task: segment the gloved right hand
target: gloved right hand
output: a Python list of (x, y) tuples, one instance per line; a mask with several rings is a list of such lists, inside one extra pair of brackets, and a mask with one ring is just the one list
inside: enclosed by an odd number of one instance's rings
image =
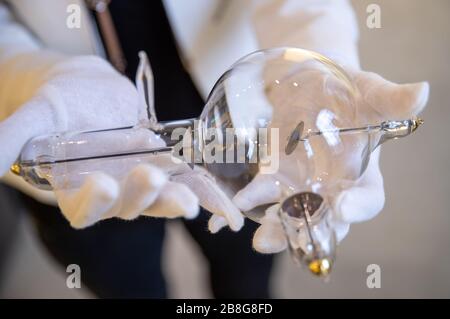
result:
[[(418, 115), (426, 106), (429, 94), (429, 84), (425, 82), (406, 84), (397, 84), (389, 81), (374, 73), (344, 68), (349, 75), (361, 95), (357, 105), (358, 112), (366, 117), (369, 123), (378, 123), (387, 119), (409, 119)], [(347, 235), (351, 224), (366, 221), (375, 217), (383, 208), (385, 199), (383, 178), (379, 165), (380, 147), (372, 153), (366, 170), (359, 178), (350, 182), (347, 181), (331, 199), (331, 207), (330, 221), (339, 242)], [(280, 153), (280, 169), (274, 174), (257, 174), (252, 181), (237, 193), (232, 202), (244, 212), (258, 206), (273, 203), (278, 203), (289, 193), (288, 186), (295, 185), (295, 180), (289, 180), (290, 176), (296, 169), (297, 160)], [(253, 238), (253, 248), (257, 251), (263, 253), (277, 253), (284, 250), (289, 246), (283, 226), (278, 215), (279, 204), (274, 204), (267, 209)], [(286, 101), (295, 101), (297, 107), (301, 108), (305, 105), (311, 105), (309, 101), (314, 97), (320, 97), (326, 83), (323, 79), (323, 75), (311, 72), (297, 80), (304, 85), (299, 89), (288, 85), (280, 94), (269, 96), (271, 103), (290, 106), (295, 103), (282, 103)], [(361, 167), (361, 157), (359, 152), (352, 153), (347, 151), (345, 155), (345, 166), (339, 166), (339, 160), (343, 158), (337, 154), (333, 154), (333, 167), (329, 169), (325, 166), (328, 162), (318, 160), (316, 155), (315, 169), (320, 172), (326, 171), (332, 174), (337, 172), (348, 170), (354, 167)], [(290, 123), (289, 108), (285, 108), (273, 122), (275, 126), (280, 128), (280, 141), (287, 141), (291, 131), (283, 128), (295, 127), (295, 121)], [(343, 116), (348, 115), (343, 111)], [(305, 120), (308, 114), (304, 114)], [(319, 147), (315, 150), (321, 151)], [(297, 188), (301, 189), (302, 185)]]
[[(378, 164), (380, 149), (376, 149), (365, 166), (364, 159), (361, 155), (366, 144), (363, 138), (356, 143), (343, 139), (341, 152), (331, 151), (333, 143), (312, 141), (307, 143), (310, 153), (303, 158), (299, 156), (288, 156), (283, 150), (299, 122), (299, 118), (306, 123), (320, 123), (316, 126), (328, 127), (328, 121), (338, 122), (346, 118), (348, 127), (356, 126), (361, 119), (367, 123), (377, 123), (392, 119), (409, 119), (418, 115), (426, 105), (429, 93), (429, 86), (427, 82), (400, 85), (386, 80), (379, 75), (342, 65), (360, 95), (351, 107), (345, 108), (343, 104), (333, 104), (337, 96), (329, 93), (333, 80), (321, 70), (309, 70), (305, 73), (301, 67), (289, 69), (290, 73), (287, 82), (282, 76), (278, 77), (271, 76), (271, 68), (248, 63), (238, 79), (231, 78), (226, 80), (227, 97), (239, 96), (238, 100), (231, 98), (227, 101), (233, 123), (239, 127), (251, 127), (262, 114), (270, 114), (270, 126), (277, 129), (281, 152), (275, 151), (279, 164), (276, 169), (269, 172), (260, 166), (260, 170), (247, 185), (236, 193), (231, 201), (243, 212), (248, 212), (258, 206), (271, 205), (259, 221), (261, 225), (256, 232), (253, 241), (253, 246), (256, 251), (263, 253), (277, 253), (287, 248), (286, 235), (278, 215), (279, 203), (295, 190), (307, 189), (302, 176), (318, 180), (311, 172), (324, 174), (324, 180), (339, 181), (339, 187), (333, 186), (333, 192), (325, 193), (330, 206), (330, 223), (336, 233), (337, 240), (341, 241), (349, 231), (350, 224), (368, 220), (374, 217), (381, 211), (384, 204), (384, 191), (382, 175)], [(215, 215), (210, 230), (215, 231), (226, 225), (226, 220)], [(247, 87), (248, 83), (266, 83), (258, 89), (254, 89), (249, 93), (238, 95), (242, 87)], [(270, 85), (273, 78), (278, 79), (274, 90)], [(246, 120), (243, 126), (238, 125), (240, 118)], [(362, 167), (365, 167), (363, 176), (358, 177)], [(248, 106), (246, 114), (241, 105)], [(277, 111), (270, 113), (271, 107)], [(317, 114), (317, 110), (327, 110)], [(319, 116), (325, 114), (327, 118)]]

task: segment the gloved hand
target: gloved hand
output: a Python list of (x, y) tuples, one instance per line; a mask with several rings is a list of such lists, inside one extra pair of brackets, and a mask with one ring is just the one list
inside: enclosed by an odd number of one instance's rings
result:
[[(138, 120), (139, 108), (139, 99), (136, 89), (132, 83), (113, 69), (105, 60), (92, 56), (84, 56), (68, 58), (58, 55), (40, 53), (42, 59), (20, 56), (10, 60), (2, 67), (3, 81), (1, 88), (8, 87), (14, 89), (7, 94), (18, 100), (27, 101), (16, 111), (12, 108), (3, 107), (0, 128), (0, 175), (6, 173), (19, 154), (24, 144), (32, 137), (53, 132), (89, 130), (128, 126), (136, 124)], [(170, 181), (161, 169), (151, 164), (142, 164), (125, 173), (120, 181), (100, 171), (88, 177), (79, 188), (56, 191), (56, 198), (63, 213), (73, 226), (77, 228), (87, 227), (101, 219), (115, 217), (126, 219), (135, 218), (144, 211), (146, 215), (162, 217), (185, 216), (191, 218), (198, 214), (198, 200), (196, 195), (184, 185)], [(12, 78), (12, 83), (5, 84), (7, 78)], [(4, 103), (9, 107), (15, 103)], [(41, 63), (44, 58), (46, 63)], [(159, 142), (153, 139), (153, 143)]]
[[(129, 80), (119, 74), (103, 59), (91, 56), (69, 58), (54, 54), (40, 53), (20, 56), (0, 66), (3, 76), (0, 88), (9, 92), (4, 94), (0, 109), (0, 147), (2, 156), (0, 160), (0, 176), (7, 172), (25, 143), (32, 137), (58, 131), (79, 131), (131, 126), (138, 122), (142, 107), (135, 87)], [(181, 216), (192, 218), (197, 215), (199, 203), (211, 212), (226, 219), (232, 230), (237, 231), (242, 227), (244, 220), (240, 212), (217, 186), (207, 173), (199, 168), (186, 170), (186, 174), (179, 174), (175, 177), (169, 177), (163, 172), (173, 170), (174, 162), (166, 156), (158, 159), (155, 163), (137, 165), (131, 160), (123, 160), (119, 162), (99, 163), (98, 172), (91, 175), (80, 183), (72, 181), (76, 186), (64, 191), (58, 187), (58, 180), (53, 181), (57, 203), (73, 227), (80, 228), (89, 226), (102, 219), (117, 217), (124, 219), (133, 219), (141, 214), (149, 216), (171, 218)], [(103, 147), (120, 143), (140, 143), (144, 141), (149, 148), (165, 146), (149, 131), (145, 130), (145, 135), (138, 141), (130, 141), (118, 135), (111, 135), (109, 139), (97, 141)], [(34, 195), (35, 191), (21, 179), (12, 177), (14, 184), (23, 185), (30, 195)], [(78, 171), (86, 170), (86, 167), (73, 167), (73, 181), (79, 177)], [(5, 83), (8, 78), (13, 79), (11, 83)]]
[[(425, 107), (430, 89), (427, 83), (399, 85), (390, 82), (373, 73), (360, 71), (359, 60), (357, 48), (358, 32), (357, 22), (349, 0), (304, 1), (286, 0), (270, 0), (256, 5), (252, 13), (252, 21), (260, 47), (269, 47), (290, 46), (312, 50), (324, 54), (339, 63), (350, 75), (363, 96), (362, 105), (358, 107), (368, 113), (366, 117), (377, 122), (381, 118), (408, 118), (419, 113)], [(334, 225), (339, 241), (348, 233), (350, 223), (363, 221), (374, 217), (382, 208), (384, 204), (383, 180), (378, 163), (380, 149), (378, 148), (372, 155), (365, 173), (349, 188), (341, 192), (334, 204)], [(288, 245), (277, 214), (277, 209), (275, 205), (267, 210), (253, 239), (253, 245), (256, 250), (263, 253), (274, 253), (284, 250)], [(280, 188), (274, 189), (269, 175), (259, 175), (233, 198), (233, 203), (244, 212), (260, 204), (274, 202), (280, 199)], [(214, 232), (227, 225), (227, 221), (215, 214), (211, 219), (209, 229)], [(248, 101), (253, 105), (262, 104), (258, 98), (258, 102)], [(282, 160), (279, 167), (290, 165)], [(306, 93), (315, 96), (313, 91)], [(285, 117), (289, 118), (288, 109)], [(301, 95), (297, 98), (301, 102)]]
[[(428, 99), (429, 89), (428, 83), (422, 83), (399, 85), (388, 81), (373, 73), (348, 70), (351, 75), (363, 98), (357, 107), (359, 112), (363, 112), (369, 119), (369, 123), (377, 123), (384, 119), (407, 119), (413, 117), (423, 110)], [(351, 188), (346, 188), (337, 196), (332, 204), (333, 215), (331, 219), (339, 242), (348, 232), (350, 223), (366, 221), (377, 215), (381, 210), (384, 204), (384, 196), (383, 179), (378, 164), (380, 151), (378, 147), (372, 155), (368, 167), (362, 176), (352, 184)], [(280, 201), (283, 197), (282, 188), (276, 185), (274, 180), (284, 180), (278, 176), (283, 172), (270, 175), (258, 174), (250, 184), (236, 194), (232, 202), (243, 211), (247, 211), (257, 206)], [(253, 245), (256, 250), (263, 253), (274, 253), (286, 249), (287, 243), (285, 235), (277, 213), (278, 205), (274, 205), (266, 211), (265, 215), (261, 220), (261, 225), (256, 232), (253, 239)], [(322, 87), (316, 86), (317, 92), (312, 91), (311, 87), (307, 85), (304, 90), (294, 90), (283, 95), (292, 97), (295, 93), (296, 101), (308, 100), (305, 95), (320, 96)], [(280, 156), (280, 167), (292, 167), (289, 157)], [(280, 114), (279, 118), (289, 118), (288, 114)], [(283, 128), (282, 124), (278, 123), (277, 127)], [(314, 83), (314, 78), (309, 81)]]
[[(319, 105), (332, 105), (325, 94), (327, 82), (322, 72), (309, 72), (292, 75), (301, 86), (281, 85), (282, 89), (272, 90), (253, 90), (251, 95), (240, 96), (239, 104), (234, 107), (234, 99), (228, 100), (229, 108), (238, 113), (231, 116), (233, 123), (244, 117), (251, 124), (252, 115), (256, 117), (272, 107), (276, 107), (277, 111), (271, 120), (271, 127), (279, 128), (279, 141), (286, 141), (291, 133), (291, 128), (297, 124), (296, 119), (292, 119), (290, 106), (294, 104), (297, 108), (308, 110), (312, 101), (322, 99)], [(367, 123), (377, 123), (389, 119), (408, 119), (422, 111), (426, 104), (429, 92), (428, 83), (422, 83), (399, 85), (388, 81), (373, 73), (359, 71), (347, 66), (346, 70), (362, 96), (355, 108), (360, 116), (367, 119)], [(366, 170), (360, 178), (344, 188), (331, 204), (333, 213), (332, 220), (339, 241), (348, 233), (350, 223), (368, 220), (376, 215), (384, 206), (384, 195), (383, 182), (378, 163), (380, 151), (378, 147), (373, 153)], [(246, 212), (258, 206), (278, 202), (286, 195), (288, 186), (295, 185), (295, 181), (290, 178), (298, 168), (295, 158), (279, 153), (279, 171), (270, 174), (258, 173), (249, 184), (235, 195), (232, 201), (241, 211)], [(285, 249), (287, 244), (284, 232), (277, 214), (277, 204), (267, 210), (254, 237), (253, 246), (257, 251), (267, 253), (277, 252)], [(246, 70), (247, 79), (238, 79), (226, 84), (227, 96), (234, 96), (234, 90), (239, 90), (246, 83), (257, 83), (263, 77), (272, 78), (266, 71), (249, 64)], [(362, 159), (358, 154), (342, 154), (341, 161), (346, 163), (342, 167), (335, 163), (332, 174), (345, 176), (349, 165), (353, 167), (361, 167)], [(225, 219), (215, 214), (210, 220), (210, 231), (215, 232), (228, 223)], [(347, 110), (336, 109), (340, 117), (351, 119), (354, 113), (346, 114)], [(252, 106), (246, 114), (239, 106), (244, 105)], [(325, 165), (324, 170), (328, 162), (321, 163), (319, 159), (315, 166)], [(304, 113), (304, 119), (308, 118), (309, 113)], [(347, 112), (352, 112), (353, 108), (349, 108)], [(243, 103), (242, 98), (249, 99)]]

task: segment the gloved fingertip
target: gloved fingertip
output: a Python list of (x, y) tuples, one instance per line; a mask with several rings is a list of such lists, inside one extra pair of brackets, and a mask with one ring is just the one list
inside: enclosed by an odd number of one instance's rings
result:
[(168, 179), (167, 175), (160, 169), (152, 165), (145, 164), (141, 164), (134, 168), (130, 174), (131, 177), (136, 178), (141, 180), (141, 186), (146, 189), (153, 190), (158, 189), (164, 186)]
[(181, 203), (180, 201), (179, 209), (184, 212), (183, 213), (184, 218), (189, 219), (193, 219), (197, 217), (200, 211), (199, 200), (198, 198), (186, 185), (182, 184), (176, 183), (178, 187), (178, 195), (182, 201)]
[(120, 191), (118, 183), (112, 178), (105, 174), (100, 173), (89, 177), (73, 199), (77, 202), (75, 206), (76, 207), (74, 212), (67, 212), (65, 214), (73, 228), (79, 229), (88, 227), (94, 224), (103, 218), (113, 206), (119, 195)]
[(178, 183), (168, 181), (161, 191), (159, 196), (154, 204), (144, 211), (143, 214), (148, 216), (169, 218), (184, 217), (187, 219), (195, 218), (199, 212), (199, 201), (197, 196), (185, 185)]
[(227, 219), (222, 216), (214, 215), (212, 215), (208, 222), (208, 229), (212, 234), (216, 234), (217, 233), (223, 228), (228, 225)]
[(389, 117), (400, 118), (407, 118), (416, 115), (422, 111), (426, 105), (429, 97), (429, 92), (430, 88), (428, 83), (424, 82), (407, 84), (398, 84), (388, 81), (377, 74), (370, 72), (358, 72), (357, 79), (357, 84), (365, 99), (371, 107), (372, 107), (379, 113)]
[(285, 186), (275, 176), (267, 174), (257, 174), (250, 183), (238, 192), (235, 195), (232, 200), (233, 204), (238, 207), (242, 211), (248, 211), (260, 205), (268, 204), (279, 201), (282, 195), (282, 190)]
[(417, 115), (423, 110), (427, 103), (430, 92), (430, 85), (426, 82), (415, 83), (401, 84), (393, 87), (395, 94), (393, 94), (392, 99), (398, 112), (402, 112), (396, 116), (410, 117)]
[(243, 227), (244, 223), (244, 217), (240, 212), (237, 208), (235, 212), (231, 214), (227, 214), (225, 217), (229, 226), (232, 231), (236, 232), (240, 230)]
[(195, 204), (190, 205), (187, 207), (183, 207), (184, 211), (184, 218), (189, 220), (194, 219), (197, 217), (200, 211), (200, 208), (197, 201)]
[(141, 164), (136, 167), (129, 173), (122, 186), (122, 193), (123, 199), (120, 211), (119, 218), (127, 220), (132, 220), (136, 218), (148, 207), (154, 203), (158, 196), (162, 187), (167, 183), (168, 179), (165, 173), (158, 168), (147, 164)]
[(398, 107), (403, 107), (405, 112), (405, 116), (409, 116), (418, 115), (423, 109), (426, 106), (429, 96), (430, 87), (428, 82), (421, 82), (417, 83), (405, 84), (399, 86), (400, 96), (403, 97), (400, 102), (403, 102), (403, 105), (398, 105)]
[(350, 228), (350, 224), (346, 223), (339, 223), (336, 225), (334, 225), (334, 229), (336, 237), (336, 239), (338, 243), (342, 241), (347, 235), (349, 232)]
[(255, 250), (261, 253), (265, 254), (269, 254), (281, 252), (287, 248), (287, 241), (282, 229), (274, 225), (269, 225), (261, 225), (257, 230), (253, 238), (253, 246)]
[(101, 173), (93, 175), (87, 179), (85, 184), (86, 188), (81, 189), (86, 192), (97, 195), (98, 198), (103, 201), (108, 202), (118, 197), (119, 191), (119, 186), (117, 182), (113, 178), (108, 175)]
[(354, 187), (339, 194), (335, 202), (335, 219), (344, 223), (353, 223), (366, 221), (375, 217), (382, 209), (384, 205), (384, 194), (383, 190), (372, 190), (361, 187)]

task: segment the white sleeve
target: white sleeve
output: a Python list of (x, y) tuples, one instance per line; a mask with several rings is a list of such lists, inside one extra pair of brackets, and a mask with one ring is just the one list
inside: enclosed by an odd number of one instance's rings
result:
[(29, 100), (40, 86), (44, 80), (46, 71), (53, 65), (61, 59), (62, 55), (56, 52), (45, 49), (26, 27), (19, 23), (14, 17), (8, 5), (0, 1), (0, 122), (13, 113), (23, 104)]
[(13, 56), (22, 53), (34, 51), (41, 49), (41, 46), (37, 39), (22, 25), (16, 21), (8, 6), (4, 3), (0, 1), (0, 63)]
[(326, 55), (342, 63), (352, 67), (359, 68), (359, 62), (357, 46), (359, 34), (357, 20), (349, 0), (270, 0), (260, 1), (254, 1), (254, 9), (252, 13), (252, 21), (260, 47), (265, 48), (279, 46), (292, 46), (312, 50)]
[[(25, 27), (15, 20), (8, 6), (4, 3), (0, 1), (0, 122), (12, 113), (25, 100), (32, 90), (31, 86), (32, 82), (36, 83), (36, 79), (30, 81), (33, 72), (29, 66), (37, 66), (44, 56), (51, 57), (47, 52), (43, 51), (40, 43)], [(9, 172), (0, 180), (5, 183), (46, 204), (55, 204), (55, 201), (53, 192), (42, 191), (33, 188), (20, 178), (14, 175)]]

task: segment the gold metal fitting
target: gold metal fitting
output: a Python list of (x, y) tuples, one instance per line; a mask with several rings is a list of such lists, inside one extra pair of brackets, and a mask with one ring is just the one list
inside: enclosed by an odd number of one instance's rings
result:
[(424, 120), (420, 118), (418, 118), (410, 120), (412, 121), (411, 132), (413, 132), (420, 126), (424, 123)]
[(332, 266), (332, 262), (328, 258), (324, 258), (322, 259), (315, 259), (310, 262), (308, 266), (309, 270), (315, 275), (320, 277), (324, 277), (328, 275), (331, 271)]
[(10, 168), (10, 171), (14, 174), (20, 176), (21, 174), (21, 168), (19, 164), (18, 163), (14, 163)]

